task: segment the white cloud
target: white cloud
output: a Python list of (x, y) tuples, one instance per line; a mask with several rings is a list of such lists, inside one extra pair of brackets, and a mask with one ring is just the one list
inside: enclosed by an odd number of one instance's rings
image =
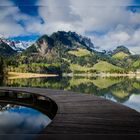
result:
[(37, 111), (30, 108), (23, 107), (19, 106), (19, 108), (14, 107), (10, 110), (1, 111), (0, 114), (0, 131), (1, 135), (2, 133), (5, 134), (10, 133), (14, 134), (24, 132), (30, 133), (32, 132), (37, 133), (47, 126), (51, 121), (48, 117), (41, 113)]
[[(138, 19), (139, 15), (131, 15), (127, 10), (126, 12), (126, 7), (111, 6), (114, 5), (130, 5), (132, 2), (132, 0), (117, 0), (119, 1), (113, 0), (106, 0), (108, 1), (100, 0), (86, 0), (88, 1), (82, 0), (74, 0), (76, 1), (70, 0), (65, 0), (67, 1), (59, 0), (39, 0), (38, 5), (44, 5), (39, 8), (39, 13), (47, 25), (45, 27), (48, 25), (48, 27), (50, 27), (50, 24), (55, 24), (57, 27), (52, 28), (52, 32), (56, 29), (63, 30), (63, 28), (65, 29), (69, 29), (84, 34), (85, 32), (92, 31), (107, 31), (113, 29), (120, 24), (126, 25), (131, 22), (131, 23), (135, 22), (135, 24), (139, 24)], [(51, 31), (51, 29), (49, 28), (50, 31)], [(99, 6), (94, 6), (97, 5)], [(62, 26), (59, 25), (64, 25)]]
[(24, 30), (22, 26), (18, 24), (17, 23), (18, 20), (15, 19), (18, 14), (19, 10), (18, 12), (18, 8), (14, 7), (10, 7), (6, 6), (7, 7), (0, 7), (0, 34), (2, 34), (8, 37), (9, 36), (16, 36), (21, 34), (24, 33)]
[[(29, 16), (29, 15), (22, 13), (18, 7), (0, 7), (0, 34), (5, 34), (5, 36), (13, 36), (33, 34), (33, 33), (38, 34), (50, 34), (59, 30), (71, 31), (75, 31), (83, 35), (88, 35), (88, 33), (99, 32), (105, 35), (90, 35), (95, 45), (100, 46), (104, 49), (112, 49), (119, 45), (125, 45), (133, 50), (138, 52), (140, 44), (139, 38), (140, 34), (140, 29), (137, 27), (140, 27), (140, 13), (133, 13), (127, 10), (126, 11), (126, 6), (132, 5), (133, 0), (37, 0), (39, 1), (35, 4), (41, 7), (38, 8), (38, 17)], [(2, 0), (1, 4), (6, 5), (15, 5), (9, 0)], [(24, 27), (19, 24), (20, 21), (23, 21), (25, 25)], [(44, 24), (41, 23), (39, 17), (43, 18)]]
[[(12, 37), (24, 35), (28, 35), (29, 34), (33, 32), (29, 32), (28, 31), (28, 26), (32, 26), (33, 22), (34, 23), (38, 24), (40, 20), (36, 17), (33, 17), (26, 14), (22, 13), (18, 7), (14, 6), (11, 6), (15, 4), (13, 3), (8, 0), (4, 1), (8, 3), (4, 3), (7, 4), (8, 4), (9, 1), (10, 6), (1, 6), (1, 3), (0, 6), (0, 34), (6, 37)], [(25, 23), (25, 27), (21, 25), (21, 21), (24, 25)], [(34, 28), (35, 31), (36, 31), (35, 29), (37, 28)], [(30, 24), (31, 22), (32, 24)], [(34, 32), (35, 33), (37, 32)]]
[[(127, 6), (132, 5), (132, 0), (85, 0), (87, 1), (83, 0), (73, 0), (75, 1), (71, 0), (72, 1), (75, 3), (77, 3), (77, 5), (84, 4), (88, 5), (91, 6)], [(38, 0), (36, 4), (36, 5), (41, 6), (48, 6), (48, 1), (50, 0)], [(65, 1), (61, 1), (63, 0), (51, 0), (55, 2), (58, 1), (62, 7), (62, 4), (63, 6), (67, 6), (63, 4), (66, 4), (66, 3), (62, 3)], [(70, 0), (64, 0), (66, 1), (65, 2), (68, 2)], [(86, 5), (82, 5), (84, 6)]]
[(39, 5), (46, 5), (42, 7), (39, 7), (39, 14), (45, 22), (45, 26), (44, 32), (47, 33), (51, 33), (55, 31), (61, 30), (70, 31), (68, 30), (73, 30), (78, 31), (78, 29), (74, 28), (79, 26), (80, 16), (75, 13), (72, 12), (71, 6), (71, 2), (68, 0), (65, 1), (61, 0), (50, 0), (44, 1), (46, 0), (41, 0), (40, 2), (39, 0)]
[(140, 101), (139, 103), (140, 99), (140, 95), (138, 95), (132, 94), (130, 97), (124, 104), (125, 105), (136, 110), (136, 111), (140, 112)]
[(94, 41), (96, 46), (100, 46), (102, 50), (106, 49), (111, 50), (116, 48), (117, 46), (122, 45), (126, 46), (127, 47), (132, 51), (136, 53), (140, 53), (140, 42), (139, 38), (140, 34), (140, 28), (136, 30), (130, 29), (125, 28), (121, 30), (119, 30), (116, 28), (115, 30), (108, 32), (108, 33), (101, 36), (95, 36), (93, 37), (91, 36), (93, 43)]
[(9, 0), (1, 0), (0, 2), (0, 6), (14, 6), (15, 4)]
[(61, 0), (40, 0), (37, 4), (41, 6), (39, 9), (39, 13), (42, 18), (45, 22), (45, 23), (43, 27), (42, 33), (51, 33), (59, 30), (63, 30), (68, 31), (68, 30), (75, 31), (86, 36), (88, 32), (98, 32), (105, 33), (104, 35), (96, 36), (93, 35), (89, 37), (91, 37), (95, 45), (99, 46), (103, 49), (112, 49), (119, 45), (125, 45), (131, 48), (132, 50), (137, 51), (139, 48), (140, 44), (139, 37), (139, 33), (135, 28), (139, 26), (140, 26), (140, 13), (133, 13), (127, 10), (126, 11), (126, 6), (132, 5), (132, 0), (106, 0), (108, 1), (100, 0), (74, 0), (76, 1), (70, 0), (63, 1)]

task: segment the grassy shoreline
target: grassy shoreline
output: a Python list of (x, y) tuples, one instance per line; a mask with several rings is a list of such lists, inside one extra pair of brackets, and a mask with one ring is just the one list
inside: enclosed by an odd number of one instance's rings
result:
[(46, 77), (55, 77), (59, 75), (53, 74), (45, 74), (31, 73), (24, 73), (12, 72), (8, 72), (8, 79), (12, 79), (25, 78), (33, 78)]

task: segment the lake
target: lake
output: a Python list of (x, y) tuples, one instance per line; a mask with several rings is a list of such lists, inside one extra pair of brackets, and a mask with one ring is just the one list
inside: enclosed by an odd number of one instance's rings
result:
[(24, 135), (25, 133), (25, 137), (21, 139), (24, 140), (28, 138), (28, 136), (27, 134), (37, 134), (43, 132), (47, 126), (51, 123), (52, 120), (55, 115), (54, 109), (55, 109), (53, 102), (49, 99), (47, 97), (36, 94), (27, 93), (21, 92), (7, 91), (1, 90), (0, 93), (0, 135), (7, 134), (8, 134), (9, 138), (8, 139), (10, 138), (10, 135), (16, 135), (20, 134)]
[(2, 80), (0, 84), (1, 86), (18, 87), (34, 87), (45, 88), (56, 89), (72, 91), (79, 93), (84, 93), (91, 94), (117, 102), (123, 104), (140, 112), (140, 79), (123, 77), (118, 77), (112, 78), (114, 77), (109, 78), (97, 77), (55, 77), (49, 78), (51, 77), (47, 78), (40, 78), (20, 79), (8, 79), (3, 81), (2, 83)]
[(51, 121), (49, 117), (48, 117), (44, 114), (34, 109), (28, 107), (11, 104), (0, 102), (0, 134), (36, 134), (42, 131)]

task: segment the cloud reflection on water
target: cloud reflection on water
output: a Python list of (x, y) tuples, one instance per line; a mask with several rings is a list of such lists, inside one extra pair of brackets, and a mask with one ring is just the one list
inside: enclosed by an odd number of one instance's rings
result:
[(30, 108), (18, 106), (19, 107), (13, 107), (7, 110), (1, 111), (0, 114), (0, 134), (10, 134), (8, 133), (15, 134), (19, 133), (21, 134), (25, 134), (23, 133), (30, 134), (36, 134), (38, 133), (50, 123), (51, 121), (48, 117), (40, 112)]
[(127, 107), (133, 108), (139, 112), (140, 112), (140, 95), (134, 95), (134, 94), (130, 96), (129, 100), (124, 103), (124, 105), (129, 106)]

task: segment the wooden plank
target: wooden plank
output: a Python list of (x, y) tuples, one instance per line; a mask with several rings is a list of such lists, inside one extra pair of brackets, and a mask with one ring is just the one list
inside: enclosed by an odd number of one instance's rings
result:
[(49, 126), (44, 129), (43, 134), (140, 134), (140, 113), (139, 113), (134, 110), (120, 104), (101, 98), (92, 95), (84, 94), (77, 94), (73, 92), (64, 91), (58, 90), (54, 90), (42, 88), (17, 88), (1, 87), (0, 89), (12, 90), (26, 92), (36, 93), (50, 98), (54, 101), (55, 101), (58, 107), (58, 110), (56, 115), (52, 122)]

